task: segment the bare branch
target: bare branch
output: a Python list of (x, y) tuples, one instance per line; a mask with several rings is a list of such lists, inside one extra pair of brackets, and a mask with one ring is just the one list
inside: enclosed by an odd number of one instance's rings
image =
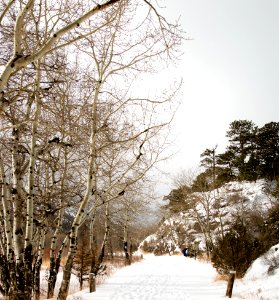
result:
[(10, 0), (8, 4), (7, 4), (5, 8), (0, 15), (0, 27), (2, 22), (2, 21), (8, 11), (12, 5), (15, 1), (16, 0)]
[(5, 68), (1, 75), (0, 80), (0, 95), (2, 95), (1, 99), (0, 108), (3, 109), (9, 105), (8, 101), (4, 99), (4, 90), (12, 72), (16, 71), (34, 62), (43, 57), (47, 53), (51, 52), (52, 47), (60, 38), (73, 29), (79, 27), (81, 23), (85, 21), (99, 12), (104, 10), (118, 2), (123, 0), (110, 0), (102, 4), (99, 4), (89, 11), (69, 24), (59, 30), (36, 52), (32, 54), (28, 54), (22, 57), (21, 51), (22, 53), (21, 46), (22, 34), (21, 32), (23, 24), (23, 19), (26, 15), (34, 1), (35, 0), (29, 0), (27, 4), (23, 10), (18, 17), (16, 22), (14, 35), (15, 37), (14, 54), (5, 67)]

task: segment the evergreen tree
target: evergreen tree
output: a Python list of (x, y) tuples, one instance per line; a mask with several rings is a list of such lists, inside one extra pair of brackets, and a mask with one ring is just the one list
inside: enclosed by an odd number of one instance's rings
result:
[(207, 169), (197, 177), (193, 185), (194, 189), (197, 190), (196, 187), (202, 185), (205, 190), (210, 190), (232, 180), (255, 180), (259, 178), (267, 178), (271, 180), (277, 180), (279, 173), (279, 122), (272, 122), (265, 124), (262, 128), (258, 128), (252, 121), (244, 120), (237, 120), (230, 123), (230, 126), (226, 136), (229, 138), (229, 145), (224, 153), (216, 154), (216, 147), (211, 149), (206, 149), (201, 155), (201, 165)]
[(83, 287), (83, 283), (86, 277), (88, 279), (92, 257), (90, 250), (89, 243), (89, 237), (88, 239), (89, 233), (88, 229), (84, 226), (80, 232), (79, 231), (79, 236), (76, 255), (74, 259), (73, 268), (72, 273), (73, 273), (78, 277), (80, 285), (80, 289), (81, 291)]
[(235, 159), (234, 153), (230, 150), (226, 150), (225, 153), (224, 153), (217, 155), (217, 159), (216, 163), (218, 167), (219, 166), (222, 171), (218, 176), (220, 182), (228, 182), (236, 178), (236, 173), (234, 169), (233, 168), (233, 164), (232, 164), (234, 157)]
[(238, 277), (242, 277), (254, 259), (255, 259), (261, 255), (264, 249), (258, 239), (254, 237), (254, 234), (248, 226), (244, 224), (243, 220), (237, 218), (231, 225), (228, 231), (223, 238), (221, 237), (218, 239), (212, 253), (212, 261), (213, 265), (219, 273), (223, 273), (228, 274), (229, 270), (235, 270)]
[(233, 168), (236, 168), (237, 174), (238, 179), (242, 180), (246, 179), (250, 180), (252, 179), (256, 179), (257, 175), (256, 173), (257, 167), (255, 156), (256, 145), (255, 144), (255, 136), (257, 131), (257, 127), (255, 125), (252, 121), (244, 120), (237, 120), (230, 123), (230, 127), (227, 132), (227, 136), (229, 139), (230, 144), (226, 149), (231, 153), (232, 157), (231, 163)]
[(257, 154), (259, 163), (258, 170), (260, 176), (271, 179), (275, 179), (279, 174), (279, 122), (271, 122), (266, 124), (261, 128), (258, 129), (256, 140), (257, 146)]
[(195, 180), (193, 184), (193, 190), (198, 191), (203, 190), (211, 190), (217, 188), (221, 186), (225, 183), (228, 182), (234, 178), (231, 161), (235, 157), (229, 150), (223, 154), (217, 155), (216, 149), (218, 149), (216, 145), (213, 149), (207, 149), (200, 155), (202, 158), (201, 162), (201, 166), (205, 167), (207, 169), (199, 175)]
[(212, 189), (212, 177), (213, 177), (211, 169), (208, 169), (198, 175), (193, 182), (192, 187), (192, 191), (195, 192), (203, 192), (208, 191)]
[(212, 177), (212, 185), (211, 183), (213, 190), (216, 186), (216, 154), (217, 144), (215, 147), (211, 149), (207, 149), (200, 155), (203, 159), (201, 161), (201, 166), (203, 166), (207, 168), (207, 169), (211, 169)]
[(168, 196), (164, 196), (163, 200), (169, 200), (169, 202), (165, 207), (169, 209), (172, 213), (176, 213), (181, 211), (185, 211), (189, 209), (190, 203), (189, 205), (189, 201), (187, 201), (187, 197), (190, 193), (191, 192), (191, 188), (185, 185), (183, 185), (173, 190), (172, 189)]

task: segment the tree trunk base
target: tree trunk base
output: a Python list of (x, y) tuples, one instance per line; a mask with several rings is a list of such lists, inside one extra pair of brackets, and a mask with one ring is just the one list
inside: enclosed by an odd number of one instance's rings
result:
[(231, 298), (232, 296), (233, 287), (236, 273), (236, 271), (230, 271), (227, 287), (226, 294), (227, 297)]
[(91, 293), (96, 291), (96, 278), (94, 274), (92, 273), (90, 273), (89, 276), (89, 292)]

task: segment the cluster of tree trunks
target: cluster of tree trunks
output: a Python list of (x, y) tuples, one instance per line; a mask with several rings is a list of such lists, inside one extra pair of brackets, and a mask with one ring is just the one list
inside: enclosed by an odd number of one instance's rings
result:
[(131, 261), (127, 251), (128, 229), (144, 202), (141, 194), (148, 171), (163, 158), (163, 150), (167, 144), (166, 132), (173, 115), (160, 116), (160, 111), (172, 111), (179, 85), (153, 99), (135, 90), (134, 80), (141, 74), (156, 71), (158, 64), (167, 64), (176, 58), (181, 41), (181, 33), (177, 25), (168, 23), (149, 1), (108, 0), (93, 4), (70, 1), (0, 0), (0, 38), (1, 42), (0, 111), (0, 175), (1, 193), (0, 216), (1, 221), (0, 238), (0, 293), (15, 300), (40, 299), (40, 274), (46, 246), (49, 250), (48, 298), (53, 298), (58, 274), (64, 256), (63, 277), (57, 299), (65, 300), (68, 294), (70, 278), (78, 249), (78, 237), (82, 227), (94, 222), (97, 213), (105, 217), (104, 234), (98, 252), (94, 240), (94, 225), (89, 233), (91, 241), (87, 247), (91, 255), (90, 285), (94, 291), (95, 279), (104, 268), (103, 263), (112, 217), (120, 216), (124, 237), (125, 253)]

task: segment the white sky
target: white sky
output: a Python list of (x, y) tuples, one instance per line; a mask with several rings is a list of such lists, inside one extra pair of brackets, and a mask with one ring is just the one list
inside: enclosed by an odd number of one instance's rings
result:
[(164, 16), (170, 20), (180, 16), (180, 22), (183, 29), (192, 40), (185, 42), (183, 48), (184, 54), (178, 69), (175, 74), (176, 78), (183, 77), (184, 81), (182, 104), (175, 123), (176, 145), (180, 152), (169, 161), (166, 168), (171, 174), (175, 174), (181, 169), (188, 169), (199, 165), (200, 155), (206, 148), (210, 148), (218, 144), (219, 152), (224, 152), (227, 143), (226, 132), (231, 121), (242, 119), (252, 120), (256, 125), (261, 126), (272, 121), (279, 121), (279, 0), (164, 0), (165, 6)]

